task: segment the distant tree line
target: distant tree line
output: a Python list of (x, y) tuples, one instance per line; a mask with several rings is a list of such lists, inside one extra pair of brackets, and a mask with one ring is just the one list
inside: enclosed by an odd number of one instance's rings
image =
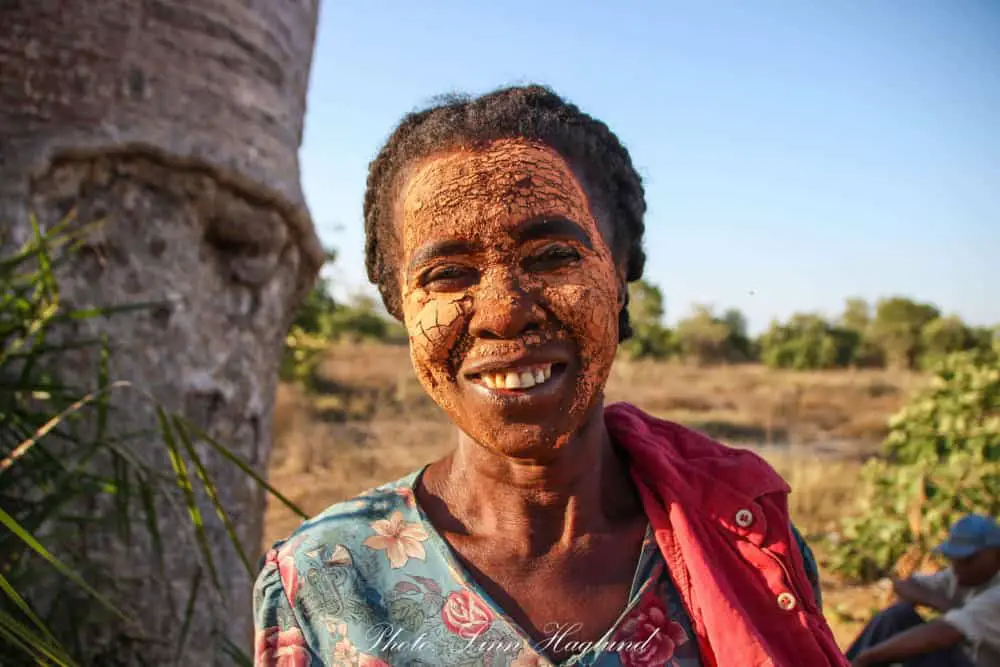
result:
[[(689, 315), (672, 327), (665, 325), (665, 301), (660, 288), (642, 279), (630, 285), (630, 312), (635, 335), (623, 344), (622, 354), (632, 359), (676, 359), (700, 365), (747, 363), (762, 363), (771, 368), (802, 370), (885, 367), (919, 370), (928, 369), (950, 353), (977, 349), (988, 350), (1000, 332), (1000, 327), (971, 327), (955, 316), (945, 315), (934, 305), (899, 296), (886, 297), (871, 304), (860, 298), (847, 298), (842, 313), (833, 320), (817, 313), (795, 313), (785, 322), (773, 321), (763, 334), (754, 338), (748, 333), (747, 320), (741, 311), (732, 307), (719, 313), (710, 305), (696, 304)], [(389, 317), (373, 298), (361, 295), (344, 304), (333, 299), (328, 279), (320, 278), (300, 309), (290, 333), (286, 368), (311, 366), (311, 360), (331, 341), (347, 339), (405, 343), (407, 335), (399, 323)], [(327, 250), (328, 262), (335, 262), (336, 252)]]
[(943, 314), (935, 305), (900, 296), (883, 297), (872, 304), (860, 298), (847, 298), (842, 314), (832, 320), (818, 313), (795, 313), (785, 322), (773, 321), (763, 334), (755, 338), (749, 336), (744, 315), (737, 309), (729, 309), (719, 314), (711, 306), (695, 305), (691, 314), (672, 328), (664, 324), (665, 306), (661, 290), (647, 281), (639, 281), (630, 285), (630, 311), (636, 336), (622, 345), (630, 358), (679, 359), (699, 364), (758, 362), (772, 368), (804, 370), (862, 367), (885, 367), (918, 370), (929, 369), (950, 353), (971, 350), (989, 350), (1000, 333), (1000, 327), (978, 327), (965, 324), (960, 318)]

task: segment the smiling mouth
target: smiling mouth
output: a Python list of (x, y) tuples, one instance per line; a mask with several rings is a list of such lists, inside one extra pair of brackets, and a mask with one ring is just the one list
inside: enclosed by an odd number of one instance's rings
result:
[(553, 376), (558, 376), (565, 367), (564, 363), (543, 363), (524, 366), (493, 370), (468, 376), (472, 382), (495, 392), (524, 392), (544, 385), (552, 380)]

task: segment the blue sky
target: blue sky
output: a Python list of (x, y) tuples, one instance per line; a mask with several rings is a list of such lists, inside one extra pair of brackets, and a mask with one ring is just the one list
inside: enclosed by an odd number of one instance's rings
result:
[(321, 239), (341, 254), (331, 271), (339, 295), (371, 290), (364, 275), (362, 201), (369, 162), (402, 115), (448, 90), (480, 93), (508, 83), (543, 82), (609, 125), (625, 143), (643, 177), (647, 195), (647, 278), (664, 289), (669, 322), (687, 314), (693, 302), (743, 309), (755, 331), (798, 310), (839, 314), (845, 297), (902, 294), (929, 301), (976, 324), (1000, 323), (1000, 5), (993, 0), (840, 0), (829, 2), (713, 0), (709, 2), (570, 2), (566, 0), (375, 2), (323, 0), (301, 154), (304, 190)]

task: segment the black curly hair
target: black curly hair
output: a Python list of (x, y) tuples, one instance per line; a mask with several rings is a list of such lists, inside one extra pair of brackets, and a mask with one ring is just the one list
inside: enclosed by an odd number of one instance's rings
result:
[[(642, 182), (625, 147), (604, 123), (586, 114), (548, 88), (539, 85), (502, 88), (478, 97), (455, 94), (439, 97), (430, 107), (407, 114), (393, 132), (377, 156), (370, 164), (364, 203), (366, 238), (366, 266), (369, 280), (377, 286), (387, 309), (397, 320), (402, 318), (396, 260), (398, 241), (392, 217), (399, 177), (408, 166), (432, 154), (461, 146), (479, 146), (498, 139), (519, 138), (540, 141), (557, 152), (582, 176), (588, 193), (597, 199), (598, 209), (608, 216), (614, 238), (610, 240), (616, 261), (624, 265), (627, 282), (641, 279), (646, 258), (642, 245), (646, 206)], [(625, 341), (632, 333), (628, 312), (628, 292), (619, 319), (619, 338)]]

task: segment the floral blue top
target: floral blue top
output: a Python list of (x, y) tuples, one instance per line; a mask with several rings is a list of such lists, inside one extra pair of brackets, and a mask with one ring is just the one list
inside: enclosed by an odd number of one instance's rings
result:
[[(539, 642), (519, 628), (461, 566), (451, 550), (417, 505), (413, 489), (423, 469), (334, 506), (303, 524), (290, 538), (278, 542), (266, 555), (254, 589), (256, 667), (382, 666), (487, 667), (552, 667), (545, 650), (574, 653), (572, 657), (558, 664), (605, 667), (701, 667), (688, 617), (649, 528), (643, 544), (627, 606), (603, 638), (592, 645), (574, 639), (572, 627), (559, 628)], [(815, 563), (808, 548), (795, 533), (812, 579), (817, 580)]]

